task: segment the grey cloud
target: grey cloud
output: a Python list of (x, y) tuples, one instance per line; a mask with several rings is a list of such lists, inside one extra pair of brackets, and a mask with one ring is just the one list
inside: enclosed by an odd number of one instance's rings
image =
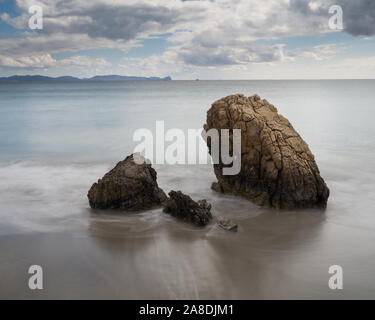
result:
[(345, 0), (341, 0), (337, 2), (342, 6), (343, 10), (343, 15), (344, 27), (346, 32), (355, 36), (361, 35), (370, 36), (375, 35), (375, 1), (371, 0), (359, 0), (353, 1)]
[(371, 36), (375, 34), (375, 0), (330, 0), (322, 2), (316, 2), (320, 4), (315, 11), (309, 7), (310, 0), (292, 0), (290, 3), (290, 7), (291, 11), (300, 13), (307, 17), (310, 16), (315, 16), (326, 17), (327, 22), (330, 16), (328, 10), (331, 5), (338, 5), (342, 7), (343, 13), (344, 32), (356, 36)]
[[(88, 11), (80, 12), (71, 11), (68, 15), (79, 18), (68, 25), (62, 26), (53, 20), (49, 21), (47, 16), (45, 27), (45, 31), (49, 33), (61, 32), (70, 33), (84, 33), (94, 38), (98, 37), (102, 37), (114, 40), (121, 39), (129, 40), (135, 38), (138, 34), (149, 31), (160, 31), (173, 26), (177, 22), (179, 15), (178, 13), (163, 7), (156, 7), (151, 10), (146, 6), (124, 6), (116, 8), (101, 5), (90, 8)], [(91, 22), (84, 18), (89, 17)], [(62, 16), (57, 18), (65, 19)]]
[[(86, 34), (93, 38), (104, 38), (114, 40), (130, 40), (135, 38), (140, 35), (150, 33), (166, 32), (183, 23), (188, 23), (193, 19), (196, 21), (199, 17), (204, 18), (204, 13), (201, 6), (197, 5), (184, 7), (180, 6), (174, 7), (169, 7), (166, 5), (147, 3), (118, 4), (114, 5), (103, 2), (89, 6), (81, 6), (70, 1), (68, 2), (64, 1), (57, 1), (52, 8), (52, 1), (50, 10), (44, 10), (44, 21), (43, 34), (63, 33), (68, 34)], [(28, 15), (24, 14), (23, 18), (14, 19), (14, 26), (27, 26)], [(22, 7), (23, 10), (27, 8)]]

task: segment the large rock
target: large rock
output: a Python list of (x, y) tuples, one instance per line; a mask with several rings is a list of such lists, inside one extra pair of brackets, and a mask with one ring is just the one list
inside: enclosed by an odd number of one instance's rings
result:
[(88, 193), (89, 203), (92, 208), (107, 209), (113, 209), (136, 210), (148, 209), (156, 206), (160, 206), (167, 198), (163, 190), (158, 187), (157, 181), (157, 173), (145, 160), (143, 164), (137, 164), (134, 160), (134, 155), (130, 155), (125, 160), (118, 163), (112, 170), (105, 174), (103, 178), (96, 183), (94, 183)]
[[(239, 174), (231, 176), (222, 174), (223, 163), (215, 164), (214, 169), (218, 182), (213, 184), (212, 188), (217, 191), (234, 193), (245, 197), (260, 205), (268, 205), (279, 208), (314, 207), (325, 208), (329, 194), (329, 190), (321, 176), (313, 155), (305, 142), (294, 129), (288, 120), (278, 113), (276, 108), (266, 100), (255, 95), (248, 98), (241, 94), (228, 96), (213, 103), (207, 114), (207, 124), (204, 125), (204, 129), (241, 129), (241, 170)], [(210, 141), (208, 138), (207, 143), (211, 153)]]
[(201, 200), (197, 202), (191, 199), (191, 197), (182, 193), (181, 191), (170, 191), (168, 200), (164, 204), (164, 212), (187, 222), (190, 222), (196, 225), (200, 226), (204, 226), (208, 224), (212, 218), (211, 211), (211, 205), (205, 200)]

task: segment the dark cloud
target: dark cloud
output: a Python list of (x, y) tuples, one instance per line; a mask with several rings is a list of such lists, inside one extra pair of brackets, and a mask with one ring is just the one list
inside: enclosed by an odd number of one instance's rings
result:
[(307, 17), (310, 16), (314, 16), (327, 17), (327, 22), (331, 15), (328, 11), (331, 5), (340, 5), (343, 11), (343, 16), (344, 32), (356, 36), (371, 36), (375, 34), (375, 0), (329, 0), (322, 2), (315, 1), (317, 3), (317, 7), (313, 9), (309, 4), (314, 4), (314, 1), (307, 0), (292, 0), (290, 3), (290, 7), (291, 11), (300, 13)]
[(343, 17), (344, 27), (346, 32), (355, 36), (371, 36), (375, 34), (375, 0), (358, 0), (354, 1), (346, 0), (339, 0), (338, 4), (342, 6), (343, 10)]
[[(68, 34), (86, 34), (92, 38), (104, 38), (114, 40), (131, 40), (136, 38), (140, 35), (151, 33), (163, 33), (192, 20), (197, 21), (200, 17), (204, 19), (204, 12), (203, 7), (198, 5), (190, 6), (170, 6), (151, 2), (153, 1), (138, 3), (133, 2), (128, 4), (126, 2), (114, 5), (109, 2), (94, 3), (91, 5), (79, 5), (83, 3), (68, 1), (51, 1), (44, 11), (44, 19), (43, 34), (63, 33)], [(23, 22), (23, 27), (27, 26), (27, 21), (25, 18)], [(26, 3), (20, 9), (24, 11)]]
[[(183, 20), (182, 13), (177, 10), (161, 7), (150, 7), (146, 5), (140, 6), (132, 6), (110, 7), (103, 5), (97, 5), (86, 11), (70, 11), (68, 17), (75, 17), (68, 25), (61, 26), (60, 21), (49, 20), (47, 15), (45, 26), (45, 31), (49, 33), (61, 32), (68, 33), (84, 33), (93, 38), (100, 37), (115, 40), (121, 39), (126, 40), (134, 39), (140, 34), (147, 32), (163, 32), (167, 30)], [(57, 17), (64, 20), (64, 15)]]

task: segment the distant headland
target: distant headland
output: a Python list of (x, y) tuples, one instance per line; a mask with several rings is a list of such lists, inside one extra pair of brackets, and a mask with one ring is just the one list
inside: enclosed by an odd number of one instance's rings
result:
[(69, 76), (51, 77), (47, 76), (35, 75), (15, 75), (8, 77), (0, 77), (0, 82), (2, 83), (7, 82), (5, 83), (28, 82), (68, 82), (91, 81), (117, 81), (140, 80), (159, 80), (168, 81), (173, 79), (169, 76), (163, 78), (157, 77), (140, 77), (132, 76), (110, 75), (106, 75), (96, 76), (89, 78), (80, 78)]

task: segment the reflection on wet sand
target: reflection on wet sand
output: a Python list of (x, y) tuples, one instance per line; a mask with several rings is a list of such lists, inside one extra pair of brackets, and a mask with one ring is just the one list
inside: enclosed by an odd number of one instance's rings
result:
[(258, 298), (264, 294), (277, 293), (277, 288), (273, 288), (272, 283), (283, 284), (283, 276), (285, 264), (293, 264), (293, 260), (298, 257), (296, 251), (308, 251), (316, 242), (323, 218), (321, 214), (276, 214), (271, 212), (246, 219), (241, 219), (239, 233), (227, 233), (213, 224), (207, 228), (201, 229), (171, 219), (156, 209), (144, 219), (143, 214), (128, 216), (124, 224), (115, 216), (92, 216), (89, 232), (105, 251), (111, 251), (115, 255), (128, 255), (128, 263), (138, 288), (147, 288), (151, 280), (158, 288), (158, 298), (187, 299), (212, 298), (237, 298), (241, 297)]
[[(175, 220), (158, 209), (148, 212), (124, 215), (113, 213), (90, 212), (86, 237), (81, 231), (74, 234), (49, 234), (13, 236), (5, 236), (0, 244), (1, 260), (8, 264), (1, 263), (0, 272), (7, 271), (7, 277), (0, 280), (0, 285), (10, 290), (1, 292), (0, 297), (33, 298), (101, 298), (130, 299), (225, 299), (300, 298), (304, 299), (319, 298), (351, 298), (368, 297), (374, 294), (373, 286), (363, 278), (363, 273), (371, 275), (373, 258), (369, 258), (360, 278), (355, 274), (346, 274), (344, 292), (335, 292), (328, 289), (328, 267), (333, 264), (342, 264), (344, 269), (353, 270), (361, 266), (356, 262), (356, 256), (363, 257), (367, 248), (357, 248), (356, 252), (349, 246), (360, 234), (344, 232), (346, 227), (328, 224), (323, 212), (281, 212), (265, 209), (258, 215), (239, 214), (235, 221), (240, 226), (237, 233), (225, 232), (213, 223), (205, 228), (199, 228)], [(44, 267), (45, 273), (45, 290), (36, 294), (26, 288), (27, 267), (36, 262)], [(352, 259), (347, 258), (346, 250), (352, 251)], [(222, 211), (216, 208), (217, 214), (226, 215)], [(11, 274), (7, 264), (14, 266)], [(370, 235), (361, 233), (364, 239)], [(12, 246), (13, 251), (5, 250)]]

